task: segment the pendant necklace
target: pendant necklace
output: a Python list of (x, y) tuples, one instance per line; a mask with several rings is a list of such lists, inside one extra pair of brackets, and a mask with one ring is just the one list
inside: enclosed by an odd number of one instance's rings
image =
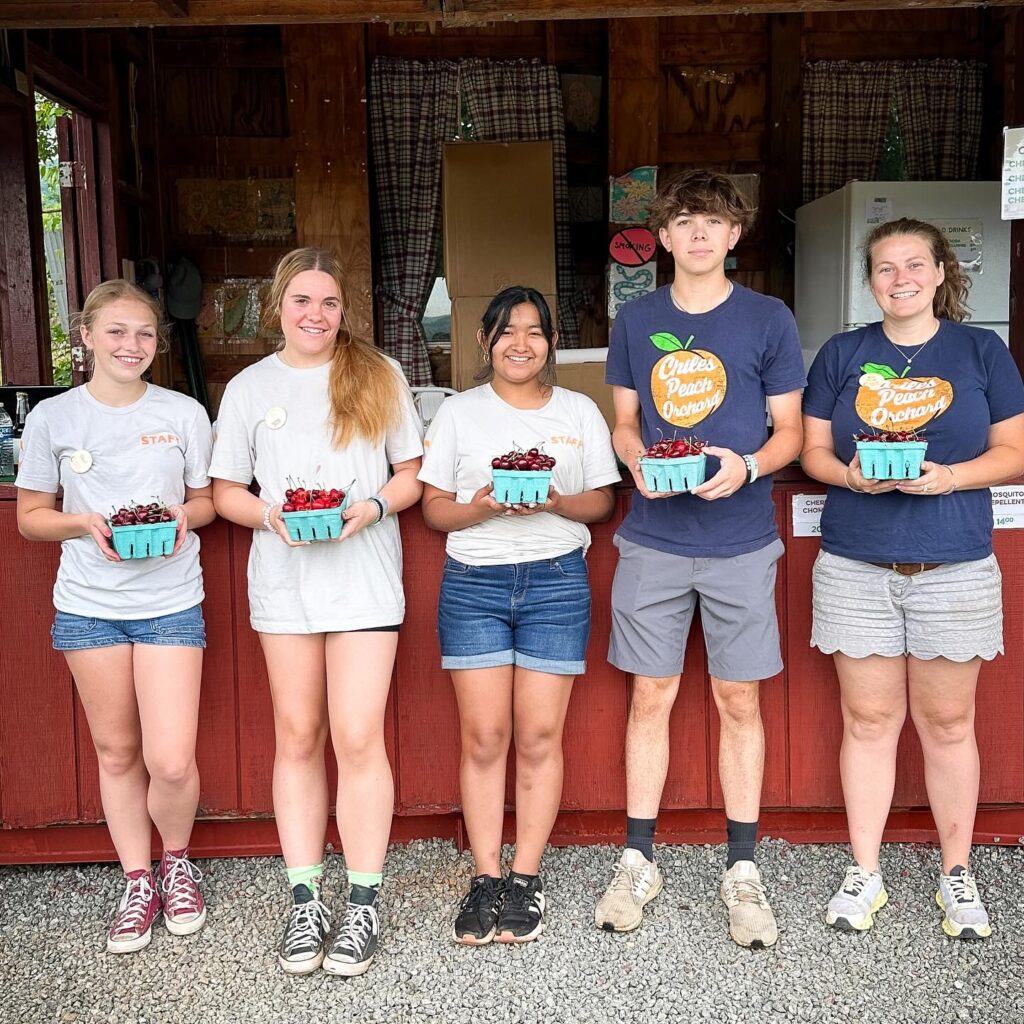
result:
[(938, 329), (936, 332), (922, 343), (912, 355), (908, 355), (902, 348), (886, 336), (886, 340), (888, 340), (892, 346), (901, 356), (906, 362), (906, 366), (900, 376), (903, 377), (907, 375), (911, 369), (913, 360), (920, 354), (927, 345), (937, 335)]
[[(689, 315), (688, 311), (682, 306), (676, 298), (670, 284), (669, 289), (670, 299), (678, 311)], [(734, 289), (733, 283), (730, 279), (728, 282), (728, 289), (723, 299), (714, 308), (728, 300)]]

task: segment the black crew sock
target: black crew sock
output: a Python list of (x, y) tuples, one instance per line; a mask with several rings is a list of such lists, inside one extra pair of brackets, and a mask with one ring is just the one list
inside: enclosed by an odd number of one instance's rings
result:
[(372, 905), (376, 899), (380, 888), (376, 886), (365, 886), (357, 884), (353, 884), (350, 889), (349, 902), (358, 905)]
[(650, 863), (654, 861), (653, 845), (657, 818), (646, 819), (627, 817), (627, 835), (626, 848), (639, 850)]
[(736, 862), (743, 860), (754, 862), (755, 858), (754, 854), (758, 828), (758, 822), (740, 822), (727, 818), (727, 838), (728, 842), (727, 869), (731, 868)]

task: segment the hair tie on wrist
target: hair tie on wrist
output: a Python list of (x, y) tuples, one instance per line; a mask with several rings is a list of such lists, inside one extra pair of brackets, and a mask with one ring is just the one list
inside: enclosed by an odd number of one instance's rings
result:
[(266, 531), (273, 531), (273, 527), (271, 524), (271, 516), (274, 506), (273, 504), (267, 503), (264, 508), (263, 515), (263, 526)]

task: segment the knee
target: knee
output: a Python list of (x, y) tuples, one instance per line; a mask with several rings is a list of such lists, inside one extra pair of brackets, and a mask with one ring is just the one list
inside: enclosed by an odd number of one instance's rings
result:
[(137, 743), (130, 742), (126, 743), (107, 743), (95, 745), (100, 771), (109, 776), (125, 776), (137, 769), (142, 759), (141, 746)]
[(322, 758), (327, 731), (326, 724), (307, 722), (278, 722), (276, 728), (276, 759), (297, 762), (310, 762)]
[(678, 690), (678, 679), (648, 679), (634, 682), (630, 707), (630, 718), (635, 721), (651, 722), (668, 716), (671, 712)]
[(147, 759), (147, 769), (151, 780), (169, 786), (179, 787), (186, 785), (199, 775), (194, 755), (184, 757), (164, 756), (153, 759)]
[(493, 727), (477, 727), (463, 731), (462, 742), (462, 760), (480, 768), (490, 767), (506, 758), (511, 737), (510, 729), (500, 726)]
[(716, 697), (716, 703), (723, 728), (742, 729), (760, 722), (759, 687), (755, 684), (735, 684), (727, 689), (719, 692)]
[(547, 766), (561, 758), (562, 750), (562, 739), (560, 730), (554, 727), (548, 728), (541, 727), (528, 730), (517, 730), (515, 742), (517, 769), (535, 769)]
[(959, 709), (934, 709), (927, 711), (915, 711), (914, 716), (915, 725), (922, 740), (940, 746), (960, 744), (974, 735), (974, 713), (972, 707)]
[(383, 731), (381, 728), (363, 729), (348, 728), (338, 731), (332, 730), (332, 739), (336, 760), (349, 769), (358, 769), (365, 766), (385, 750)]
[(873, 707), (848, 707), (844, 709), (845, 731), (847, 736), (857, 741), (866, 742), (885, 740), (897, 740), (902, 729), (906, 714), (905, 706), (895, 708)]

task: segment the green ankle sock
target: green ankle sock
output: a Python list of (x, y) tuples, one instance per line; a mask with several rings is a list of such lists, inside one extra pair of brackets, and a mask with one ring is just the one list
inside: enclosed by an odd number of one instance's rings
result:
[(374, 873), (349, 871), (347, 875), (350, 885), (360, 885), (369, 888), (379, 888), (382, 882), (382, 872)]
[(324, 871), (324, 863), (296, 868), (287, 868), (286, 872), (289, 886), (292, 890), (298, 885), (305, 885), (316, 899), (318, 896), (320, 884)]

